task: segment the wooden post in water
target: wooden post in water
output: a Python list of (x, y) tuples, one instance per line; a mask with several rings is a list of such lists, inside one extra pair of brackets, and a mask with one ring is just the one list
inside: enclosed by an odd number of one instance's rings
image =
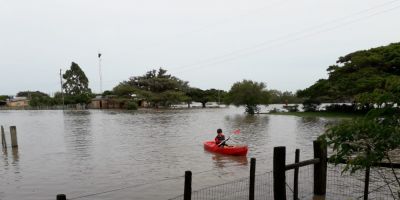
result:
[(325, 195), (326, 193), (326, 183), (327, 177), (326, 179), (327, 173), (327, 147), (322, 145), (322, 143), (318, 141), (313, 141), (314, 157), (315, 158), (319, 158), (320, 162), (316, 164), (314, 164), (314, 195)]
[(249, 191), (249, 200), (254, 200), (255, 196), (255, 179), (256, 163), (256, 158), (251, 158), (250, 169), (250, 174)]
[(7, 148), (6, 140), (3, 126), (1, 126), (1, 134), (2, 146), (3, 148)]
[(64, 194), (58, 194), (56, 200), (66, 200), (66, 195)]
[[(296, 167), (294, 170), (294, 185), (293, 198), (294, 200), (298, 200), (298, 181), (299, 171), (299, 167)], [(298, 149), (296, 149), (295, 154), (295, 163), (298, 163), (300, 159), (300, 150)]]
[(10, 126), (11, 143), (12, 148), (16, 148), (18, 147), (18, 143), (17, 136), (16, 126)]
[(369, 188), (370, 172), (370, 168), (368, 165), (366, 168), (365, 174), (365, 178), (364, 193), (364, 200), (368, 200), (369, 192)]
[(192, 172), (190, 171), (185, 171), (185, 175), (184, 192), (184, 200), (191, 200), (192, 184)]
[(285, 168), (286, 162), (285, 164), (286, 158), (286, 149), (283, 145), (278, 147), (274, 147), (273, 162), (273, 178), (274, 200), (286, 200), (286, 179)]

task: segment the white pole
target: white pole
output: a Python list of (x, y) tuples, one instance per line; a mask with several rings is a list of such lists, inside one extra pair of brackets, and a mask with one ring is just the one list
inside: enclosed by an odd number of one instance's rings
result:
[(101, 55), (103, 54), (99, 53), (98, 52), (99, 64), (99, 70), (100, 84), (100, 93), (102, 93), (102, 79), (101, 64)]
[(63, 110), (64, 108), (64, 100), (63, 85), (62, 70), (61, 68), (60, 70), (60, 78), (61, 90), (62, 100)]

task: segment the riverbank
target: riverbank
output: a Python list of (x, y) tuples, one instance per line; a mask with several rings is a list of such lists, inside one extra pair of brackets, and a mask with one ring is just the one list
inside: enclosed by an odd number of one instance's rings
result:
[(278, 115), (286, 115), (302, 117), (318, 117), (337, 118), (353, 118), (365, 116), (363, 114), (355, 113), (350, 113), (334, 112), (330, 112), (320, 111), (318, 112), (283, 112), (265, 113), (261, 113), (259, 114)]

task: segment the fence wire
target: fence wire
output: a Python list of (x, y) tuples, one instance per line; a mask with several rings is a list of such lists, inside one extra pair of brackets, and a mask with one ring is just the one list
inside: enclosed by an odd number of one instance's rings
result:
[[(298, 181), (298, 198), (299, 200), (306, 199), (312, 199), (313, 195), (313, 165), (310, 165), (299, 168)], [(286, 193), (287, 199), (294, 199), (294, 170), (288, 170), (290, 171), (286, 171)]]
[[(365, 174), (365, 170), (361, 170), (351, 174), (348, 172), (342, 172), (345, 165), (328, 165), (327, 180), (327, 192), (326, 199), (364, 199)], [(395, 199), (400, 199), (398, 193), (400, 190), (399, 186), (391, 169), (387, 168), (381, 168), (375, 167), (370, 169), (370, 179), (369, 186), (368, 199), (390, 200)], [(394, 172), (398, 177), (400, 174), (400, 170), (395, 168)]]
[[(241, 200), (249, 198), (249, 178), (242, 178), (237, 180), (214, 186), (208, 187), (192, 192), (192, 200)], [(255, 177), (255, 199), (260, 200), (273, 199), (273, 194), (272, 183), (273, 177), (272, 172), (266, 172), (268, 173), (258, 174)], [(183, 194), (174, 198), (169, 200), (183, 200)]]
[[(365, 171), (362, 170), (352, 174), (348, 172), (342, 173), (345, 165), (336, 165), (328, 164), (327, 179), (327, 191), (325, 199), (334, 200), (356, 200), (364, 198)], [(240, 200), (249, 198), (249, 178), (243, 178), (237, 180), (205, 188), (192, 192), (192, 200)], [(391, 169), (385, 168), (371, 168), (370, 173), (370, 178), (368, 199), (389, 200), (400, 200), (399, 195), (400, 188)], [(298, 189), (298, 200), (309, 199), (313, 199), (313, 185), (314, 165), (310, 165), (299, 168)], [(273, 200), (273, 172), (268, 172), (261, 174), (257, 174), (255, 178), (255, 200)], [(294, 170), (286, 171), (286, 187), (287, 199), (293, 199), (294, 183)], [(181, 195), (169, 200), (183, 200), (183, 195)], [(400, 176), (400, 169), (395, 169), (395, 172), (398, 177)]]

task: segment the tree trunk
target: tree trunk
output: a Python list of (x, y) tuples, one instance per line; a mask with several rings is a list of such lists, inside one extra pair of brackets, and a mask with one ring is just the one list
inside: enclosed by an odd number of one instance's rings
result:
[(206, 108), (206, 102), (201, 102), (202, 104), (202, 108)]

